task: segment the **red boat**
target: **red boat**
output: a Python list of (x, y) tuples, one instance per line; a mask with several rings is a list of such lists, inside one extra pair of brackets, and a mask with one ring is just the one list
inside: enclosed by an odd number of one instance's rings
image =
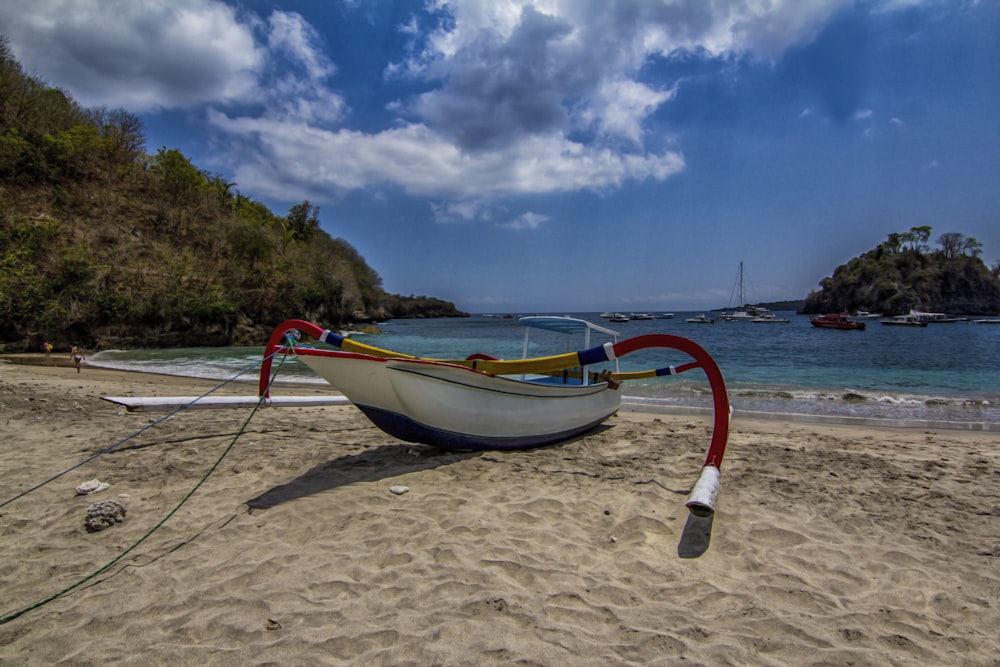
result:
[(810, 320), (811, 324), (816, 327), (821, 328), (849, 330), (864, 330), (866, 327), (865, 323), (850, 319), (846, 312), (841, 314), (828, 314), (817, 317)]

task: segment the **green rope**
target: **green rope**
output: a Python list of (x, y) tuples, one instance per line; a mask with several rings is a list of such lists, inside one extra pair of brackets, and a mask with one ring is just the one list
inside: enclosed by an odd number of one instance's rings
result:
[[(135, 543), (109, 562), (91, 574), (62, 590), (17, 611), (8, 614), (0, 618), (0, 625), (6, 624), (28, 612), (39, 608), (65, 595), (105, 572), (140, 545), (171, 518), (194, 494), (217, 468), (235, 445), (264, 401), (266, 392), (260, 396), (258, 401), (230, 443), (207, 472), (172, 510)], [(286, 353), (268, 383), (268, 389), (287, 357)]]
[(114, 450), (170, 418), (206, 397), (238, 379), (242, 375), (260, 366), (263, 361), (241, 371), (234, 376), (207, 391), (188, 403), (177, 408), (126, 437), (98, 451), (76, 464), (50, 477), (44, 481), (0, 503), (1, 508), (41, 488), (92, 461), (97, 458)]

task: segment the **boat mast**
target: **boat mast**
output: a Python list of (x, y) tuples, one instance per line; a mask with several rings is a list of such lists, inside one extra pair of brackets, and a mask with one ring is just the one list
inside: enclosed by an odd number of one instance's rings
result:
[(740, 261), (739, 266), (739, 287), (738, 298), (739, 300), (737, 306), (738, 309), (743, 309), (745, 305), (744, 288), (744, 279), (743, 275), (744, 265), (743, 261)]

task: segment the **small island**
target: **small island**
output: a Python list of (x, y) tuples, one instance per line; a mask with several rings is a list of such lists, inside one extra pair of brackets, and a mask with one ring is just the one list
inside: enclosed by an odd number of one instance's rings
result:
[(927, 245), (931, 234), (931, 226), (917, 226), (907, 232), (889, 234), (887, 239), (875, 248), (836, 268), (833, 275), (820, 281), (820, 290), (809, 293), (799, 313), (810, 314), (868, 311), (901, 316), (913, 310), (948, 313), (955, 315), (990, 315), (1000, 312), (1000, 262), (990, 270), (981, 259), (982, 245), (975, 239), (953, 231), (938, 236), (936, 250)]

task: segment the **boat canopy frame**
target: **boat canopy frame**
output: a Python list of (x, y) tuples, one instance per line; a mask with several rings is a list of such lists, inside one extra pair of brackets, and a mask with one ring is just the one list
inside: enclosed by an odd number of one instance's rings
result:
[[(519, 318), (519, 324), (525, 327), (525, 332), (522, 359), (528, 359), (530, 341), (532, 329), (544, 330), (564, 334), (566, 338), (566, 353), (573, 351), (572, 340), (573, 335), (584, 334), (584, 349), (591, 348), (591, 333), (596, 332), (606, 335), (612, 339), (612, 344), (617, 344), (620, 333), (613, 330), (582, 319), (565, 316), (527, 316)], [(581, 369), (581, 384), (586, 385), (590, 383), (588, 368), (585, 364)], [(616, 373), (620, 371), (617, 357), (614, 361)]]

